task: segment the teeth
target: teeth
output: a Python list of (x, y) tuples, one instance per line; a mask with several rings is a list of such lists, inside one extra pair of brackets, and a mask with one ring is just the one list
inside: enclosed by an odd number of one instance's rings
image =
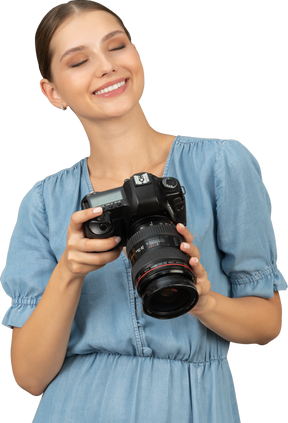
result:
[(125, 85), (126, 81), (126, 80), (123, 81), (117, 84), (115, 84), (99, 91), (95, 92), (95, 95), (103, 94), (109, 92), (110, 92), (119, 88)]

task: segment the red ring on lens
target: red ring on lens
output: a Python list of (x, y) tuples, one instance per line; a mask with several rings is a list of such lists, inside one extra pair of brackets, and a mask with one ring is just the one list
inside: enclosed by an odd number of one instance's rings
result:
[(152, 271), (154, 271), (154, 270), (162, 267), (173, 266), (179, 266), (187, 268), (190, 272), (192, 272), (191, 268), (185, 265), (176, 263), (168, 263), (170, 264), (159, 265), (161, 266), (154, 267), (146, 272), (139, 278), (137, 282), (136, 287), (138, 287), (138, 285), (141, 279), (146, 275)]

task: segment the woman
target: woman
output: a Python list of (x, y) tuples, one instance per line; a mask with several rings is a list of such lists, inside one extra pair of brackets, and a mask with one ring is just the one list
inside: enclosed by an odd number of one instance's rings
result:
[[(277, 336), (281, 326), (281, 308), (278, 291), (286, 288), (286, 283), (276, 267), (276, 255), (268, 198), (261, 180), (258, 164), (246, 149), (237, 142), (183, 137), (160, 134), (150, 127), (139, 104), (144, 84), (143, 68), (138, 54), (122, 21), (97, 3), (74, 1), (54, 9), (45, 17), (36, 34), (36, 49), (42, 75), (41, 88), (50, 102), (60, 109), (71, 108), (84, 126), (91, 146), (91, 157), (36, 184), (23, 200), (2, 279), (4, 288), (13, 298), (13, 305), (4, 318), (4, 324), (13, 328), (12, 353), (12, 366), (17, 383), (35, 396), (44, 393), (34, 422), (63, 421), (135, 422), (150, 421), (168, 422), (181, 421), (238, 422), (239, 418), (232, 380), (226, 358), (229, 342), (265, 344)], [(129, 263), (125, 255), (117, 246), (119, 239), (87, 240), (83, 233), (83, 223), (103, 212), (97, 208), (80, 211), (80, 200), (92, 190), (101, 191), (121, 186), (125, 179), (138, 172), (149, 172), (157, 176), (176, 176), (186, 188), (187, 227), (176, 226), (185, 241), (180, 248), (190, 256), (189, 263), (196, 279), (199, 301), (190, 312), (176, 319), (161, 321), (142, 314), (140, 299), (133, 290)]]

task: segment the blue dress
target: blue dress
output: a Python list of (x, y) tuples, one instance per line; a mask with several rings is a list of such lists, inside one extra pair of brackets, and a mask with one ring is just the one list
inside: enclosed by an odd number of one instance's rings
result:
[[(240, 422), (232, 378), (227, 360), (229, 343), (214, 333), (189, 314), (171, 320), (159, 320), (143, 314), (141, 300), (133, 289), (128, 260), (123, 252), (117, 260), (86, 276), (72, 328), (66, 356), (62, 369), (43, 394), (33, 423), (112, 423), (176, 423), (236, 423)], [(177, 136), (172, 146), (163, 176), (175, 176), (186, 189), (187, 226), (193, 235), (212, 286), (212, 290), (229, 297), (256, 296), (270, 299), (275, 291), (286, 289), (286, 283), (276, 266), (276, 247), (270, 216), (270, 201), (262, 181), (258, 163), (245, 147), (236, 141), (192, 138)], [(37, 183), (23, 200), (9, 250), (6, 266), (1, 278), (4, 289), (12, 299), (12, 307), (6, 312), (3, 325), (21, 327), (29, 317), (39, 301), (52, 272), (65, 249), (67, 229), (72, 213), (81, 209), (80, 200), (92, 190), (85, 158), (69, 169), (65, 169)]]

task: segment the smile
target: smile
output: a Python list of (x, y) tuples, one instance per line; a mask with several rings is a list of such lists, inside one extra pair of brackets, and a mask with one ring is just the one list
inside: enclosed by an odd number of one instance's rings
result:
[(94, 94), (96, 95), (100, 95), (106, 93), (116, 90), (120, 88), (126, 84), (126, 80), (125, 80), (121, 82), (110, 86), (105, 88), (105, 89), (100, 90), (95, 92)]

